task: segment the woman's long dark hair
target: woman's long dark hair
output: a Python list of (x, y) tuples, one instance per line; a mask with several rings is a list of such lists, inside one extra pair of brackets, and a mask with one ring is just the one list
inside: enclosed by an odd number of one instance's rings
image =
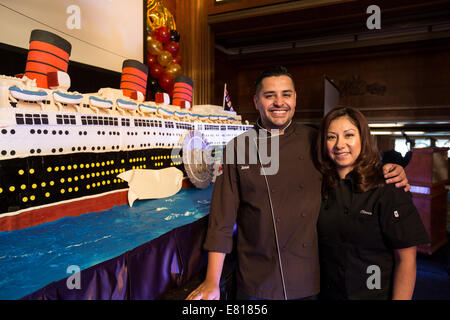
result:
[(339, 107), (330, 111), (323, 119), (320, 126), (317, 143), (317, 156), (319, 165), (319, 169), (323, 175), (323, 185), (322, 194), (326, 197), (328, 190), (336, 186), (338, 179), (335, 163), (329, 158), (327, 150), (327, 142), (326, 138), (328, 129), (332, 121), (338, 118), (346, 117), (358, 128), (361, 141), (361, 151), (353, 166), (353, 175), (357, 191), (364, 192), (384, 184), (384, 179), (382, 175), (379, 153), (372, 136), (366, 119), (362, 113), (356, 109), (347, 107)]

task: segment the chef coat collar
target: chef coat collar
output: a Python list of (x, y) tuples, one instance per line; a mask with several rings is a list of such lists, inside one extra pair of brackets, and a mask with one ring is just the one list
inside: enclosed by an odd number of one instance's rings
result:
[[(263, 125), (261, 119), (262, 118), (258, 118), (254, 127), (254, 128), (257, 132), (260, 129), (264, 130), (267, 132), (267, 136), (272, 136), (271, 131), (266, 129)], [(284, 133), (281, 135), (285, 136), (290, 134), (295, 131), (294, 130), (295, 127), (292, 122), (292, 119), (291, 119), (288, 125), (284, 128)]]
[(357, 190), (356, 179), (356, 174), (352, 169), (342, 180), (336, 172), (336, 174), (340, 183), (344, 183), (349, 186), (351, 187), (351, 192), (355, 192)]

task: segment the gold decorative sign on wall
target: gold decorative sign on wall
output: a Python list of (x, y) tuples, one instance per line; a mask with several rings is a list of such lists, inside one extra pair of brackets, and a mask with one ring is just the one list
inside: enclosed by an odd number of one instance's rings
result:
[(387, 86), (377, 83), (379, 82), (372, 83), (368, 83), (362, 79), (357, 75), (353, 75), (352, 78), (339, 81), (339, 85), (338, 85), (340, 92), (343, 96), (356, 96), (368, 94), (374, 95), (378, 95), (383, 96), (387, 90)]

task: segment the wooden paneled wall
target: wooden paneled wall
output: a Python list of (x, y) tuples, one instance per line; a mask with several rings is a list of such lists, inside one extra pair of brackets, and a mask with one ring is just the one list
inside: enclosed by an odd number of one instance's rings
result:
[(162, 0), (163, 5), (166, 7), (175, 18), (176, 20), (176, 0)]
[(176, 19), (177, 29), (180, 33), (180, 54), (183, 60), (182, 73), (192, 79), (194, 83), (194, 89), (193, 104), (211, 104), (213, 63), (213, 43), (211, 33), (207, 21), (207, 2), (203, 0), (176, 0)]
[(208, 0), (208, 13), (209, 15), (239, 10), (258, 7), (269, 5), (277, 4), (285, 2), (290, 2), (290, 0), (224, 0), (216, 3), (216, 0)]
[(435, 42), (431, 41), (416, 45), (409, 46), (401, 44), (385, 48), (371, 48), (363, 52), (355, 50), (317, 53), (312, 55), (301, 55), (289, 57), (270, 57), (258, 59), (230, 59), (217, 50), (215, 77), (216, 92), (215, 103), (219, 103), (223, 83), (227, 82), (232, 101), (243, 118), (252, 121), (258, 116), (251, 99), (254, 93), (253, 83), (259, 73), (267, 67), (276, 64), (285, 65), (296, 79), (297, 97), (297, 111), (295, 117), (298, 121), (317, 122), (323, 115), (324, 84), (322, 79), (326, 74), (343, 90), (339, 104), (360, 108), (370, 120), (427, 120), (436, 119), (448, 120), (450, 113), (450, 95), (448, 94), (450, 86), (450, 39)]
[[(271, 1), (261, 0), (243, 0), (230, 2), (222, 6), (214, 6), (218, 11), (211, 11), (212, 0), (162, 0), (175, 13), (177, 28), (180, 33), (180, 54), (183, 58), (182, 73), (194, 80), (194, 104), (222, 104), (224, 83), (226, 83), (233, 104), (244, 119), (255, 120), (258, 114), (253, 105), (252, 98), (254, 92), (253, 83), (259, 73), (268, 66), (276, 64), (285, 65), (295, 77), (298, 93), (297, 110), (295, 118), (299, 121), (316, 122), (323, 116), (323, 78), (325, 74), (344, 90), (340, 104), (361, 108), (366, 116), (372, 120), (415, 120), (437, 119), (449, 116), (450, 110), (450, 96), (447, 91), (450, 86), (450, 39), (424, 41), (413, 44), (382, 45), (360, 50), (331, 48), (322, 52), (277, 56), (267, 53), (266, 57), (250, 58), (227, 55), (214, 48), (214, 35), (208, 23), (208, 15), (220, 14), (229, 10), (267, 5)], [(292, 2), (280, 0), (279, 4), (286, 5)]]

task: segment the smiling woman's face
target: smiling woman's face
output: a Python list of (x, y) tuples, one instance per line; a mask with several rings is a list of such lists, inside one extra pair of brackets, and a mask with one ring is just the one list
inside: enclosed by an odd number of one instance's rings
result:
[(327, 153), (331, 160), (336, 164), (336, 168), (339, 175), (342, 178), (352, 170), (355, 162), (358, 158), (361, 152), (361, 140), (359, 130), (347, 116), (343, 116), (332, 121), (331, 122), (328, 128), (326, 137)]

